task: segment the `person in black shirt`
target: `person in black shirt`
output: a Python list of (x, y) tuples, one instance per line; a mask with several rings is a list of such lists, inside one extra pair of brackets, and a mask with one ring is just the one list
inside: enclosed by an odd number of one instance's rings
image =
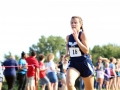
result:
[(64, 72), (63, 65), (64, 60), (65, 60), (64, 56), (63, 54), (60, 58), (60, 60), (58, 64), (58, 68), (60, 69), (60, 74), (59, 72), (58, 77), (62, 85), (61, 90), (67, 90), (66, 81), (66, 77)]

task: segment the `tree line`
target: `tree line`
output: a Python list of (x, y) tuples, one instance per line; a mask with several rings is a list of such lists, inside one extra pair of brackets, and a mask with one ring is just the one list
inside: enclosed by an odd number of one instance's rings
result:
[[(60, 36), (52, 36), (52, 35), (48, 37), (42, 36), (41, 36), (36, 44), (32, 44), (30, 48), (29, 46), (29, 50), (28, 55), (32, 50), (36, 51), (37, 55), (41, 53), (46, 54), (44, 55), (48, 55), (50, 52), (54, 53), (55, 57), (55, 62), (57, 62), (59, 58), (59, 56), (65, 54), (66, 52), (66, 40)], [(94, 65), (97, 61), (97, 58), (100, 56), (104, 57), (109, 59), (111, 57), (120, 58), (120, 46), (115, 44), (109, 44), (105, 45), (99, 46), (101, 45), (96, 45), (91, 49), (90, 47), (90, 53), (92, 56), (93, 63)], [(4, 58), (6, 59), (10, 58), (8, 57), (12, 54), (10, 51), (9, 53), (4, 55)], [(6, 83), (7, 82), (4, 82), (3, 87), (3, 89), (1, 90), (7, 90)], [(15, 55), (16, 60), (18, 60), (21, 58), (17, 55)], [(15, 90), (17, 90), (17, 85), (17, 84), (16, 82), (15, 88), (16, 88)], [(77, 87), (79, 85), (78, 83)]]
[[(41, 53), (47, 55), (51, 52), (54, 53), (55, 57), (55, 61), (57, 61), (58, 60), (60, 55), (62, 55), (66, 53), (66, 40), (60, 36), (52, 36), (52, 35), (48, 37), (46, 37), (42, 35), (39, 39), (37, 43), (36, 44), (32, 44), (30, 48), (29, 46), (29, 50), (28, 55), (32, 50), (36, 51), (37, 55)], [(99, 46), (101, 45), (96, 45), (91, 49), (90, 47), (90, 53), (92, 56), (93, 63), (95, 63), (96, 62), (98, 57), (101, 56), (109, 59), (111, 57), (120, 58), (120, 46), (115, 44), (112, 44), (108, 43), (110, 44)], [(5, 54), (4, 57), (6, 60), (11, 54), (11, 52), (8, 53), (10, 54)], [(16, 60), (19, 60), (20, 57), (17, 55), (15, 55)]]

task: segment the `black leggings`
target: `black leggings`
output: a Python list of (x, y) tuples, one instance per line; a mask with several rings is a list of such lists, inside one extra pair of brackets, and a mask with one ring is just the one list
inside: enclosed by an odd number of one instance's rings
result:
[(27, 78), (26, 74), (23, 74), (19, 73), (18, 76), (19, 85), (18, 90), (25, 90), (26, 82)]
[(14, 76), (5, 76), (6, 81), (8, 86), (8, 90), (13, 90), (14, 85), (15, 83), (16, 77)]

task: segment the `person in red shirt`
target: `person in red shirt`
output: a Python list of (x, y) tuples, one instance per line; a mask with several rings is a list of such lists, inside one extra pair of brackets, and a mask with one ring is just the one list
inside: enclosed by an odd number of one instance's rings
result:
[[(28, 65), (32, 65), (30, 66), (28, 66), (27, 77), (27, 89), (30, 90), (38, 90), (37, 87), (38, 87), (39, 73), (39, 64), (37, 59), (36, 58), (36, 53), (37, 52), (33, 51), (31, 52), (31, 56), (27, 57), (26, 60), (28, 64)], [(35, 86), (36, 86), (36, 87), (35, 88)]]
[(39, 58), (39, 71), (40, 69), (39, 73), (40, 81), (40, 85), (42, 86), (42, 90), (45, 90), (46, 85), (48, 85), (48, 90), (52, 90), (51, 89), (50, 85), (51, 87), (50, 82), (47, 76), (46, 75), (46, 71), (47, 69), (44, 64), (45, 56), (42, 54), (40, 54), (38, 58)]

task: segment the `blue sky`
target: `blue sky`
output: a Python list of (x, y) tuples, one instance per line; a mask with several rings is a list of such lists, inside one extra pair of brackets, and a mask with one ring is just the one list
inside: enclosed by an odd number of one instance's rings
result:
[(2, 56), (9, 51), (10, 51), (14, 54), (20, 55), (21, 51), (23, 51), (28, 52), (29, 48), (32, 44), (36, 44), (41, 35), (49, 36), (52, 35), (61, 36), (64, 38), (69, 34), (71, 33), (70, 22), (70, 17), (74, 15), (81, 16), (83, 20), (84, 28), (85, 32), (86, 32), (89, 43), (90, 48), (94, 47), (94, 45), (102, 45), (110, 43), (120, 45), (120, 32), (120, 15), (119, 11), (120, 5), (120, 1), (118, 0), (0, 0), (0, 55)]

